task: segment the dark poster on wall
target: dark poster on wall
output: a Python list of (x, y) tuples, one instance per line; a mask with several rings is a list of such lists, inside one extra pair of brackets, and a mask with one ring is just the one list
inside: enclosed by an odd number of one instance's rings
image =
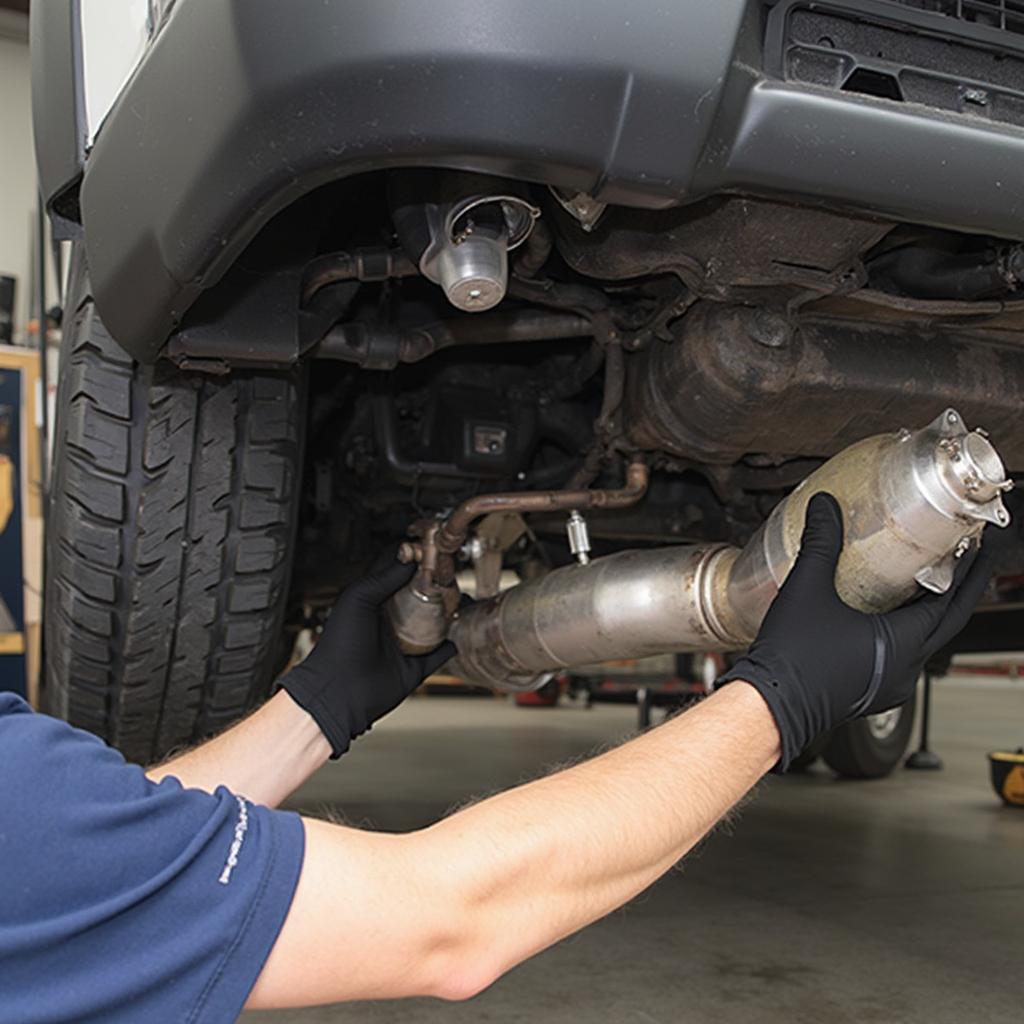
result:
[(26, 687), (26, 650), (24, 614), (22, 503), (20, 489), (22, 462), (20, 415), (22, 396), (22, 373), (15, 369), (2, 369), (0, 373), (0, 690), (9, 690), (24, 695)]
[(16, 278), (0, 274), (0, 344), (10, 344), (13, 339), (13, 330), (16, 287)]

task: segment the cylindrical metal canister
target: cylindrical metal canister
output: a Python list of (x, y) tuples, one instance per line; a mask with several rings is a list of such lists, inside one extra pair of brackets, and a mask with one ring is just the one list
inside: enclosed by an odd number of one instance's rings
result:
[[(450, 634), (460, 652), (450, 671), (476, 682), (512, 690), (537, 689), (558, 667), (602, 661), (613, 657), (642, 657), (674, 650), (707, 650), (722, 646), (714, 625), (704, 617), (704, 609), (722, 602), (728, 576), (716, 570), (723, 555), (735, 555), (735, 550), (722, 545), (680, 545), (672, 548), (624, 551), (583, 564), (569, 565), (460, 611)], [(723, 591), (714, 598), (707, 590), (717, 585)]]
[(450, 631), (460, 653), (454, 671), (472, 681), (507, 689), (533, 689), (561, 667), (675, 651), (738, 649), (749, 644), (798, 553), (808, 499), (821, 490), (834, 495), (844, 511), (845, 541), (836, 576), (837, 591), (851, 605), (865, 611), (884, 611), (906, 601), (920, 585), (941, 592), (951, 584), (955, 559), (988, 522), (1005, 526), (1010, 520), (999, 494), (1008, 487), (1001, 460), (982, 432), (968, 430), (956, 410), (947, 410), (925, 429), (867, 438), (829, 460), (782, 502), (742, 551), (721, 545), (683, 545), (666, 549), (621, 552), (583, 565), (567, 566), (462, 611)]
[(726, 632), (749, 643), (798, 554), (808, 500), (821, 490), (834, 496), (844, 511), (845, 541), (836, 576), (837, 593), (852, 607), (869, 612), (885, 612), (908, 600), (920, 586), (943, 593), (952, 582), (955, 559), (989, 521), (1003, 527), (1010, 519), (1000, 495), (1009, 485), (999, 456), (983, 432), (969, 431), (957, 411), (949, 408), (924, 429), (873, 436), (851, 446), (822, 465), (781, 502), (743, 550), (731, 571), (726, 604), (719, 611)]

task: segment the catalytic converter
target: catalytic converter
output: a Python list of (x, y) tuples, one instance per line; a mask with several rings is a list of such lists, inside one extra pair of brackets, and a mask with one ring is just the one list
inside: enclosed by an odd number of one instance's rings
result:
[[(506, 690), (534, 690), (562, 668), (609, 660), (675, 652), (741, 649), (749, 645), (798, 553), (808, 499), (820, 490), (832, 493), (844, 511), (845, 541), (836, 576), (837, 593), (850, 605), (865, 612), (887, 612), (912, 596), (919, 587), (942, 593), (951, 585), (955, 563), (989, 522), (1004, 528), (1011, 519), (1000, 495), (1011, 487), (998, 454), (982, 430), (969, 430), (956, 410), (947, 409), (924, 429), (874, 436), (852, 445), (822, 465), (781, 502), (743, 549), (719, 544), (688, 544), (656, 549), (626, 551), (564, 567), (456, 612), (448, 633), (460, 650), (452, 670), (468, 681)], [(639, 500), (644, 488), (634, 486), (630, 500)]]

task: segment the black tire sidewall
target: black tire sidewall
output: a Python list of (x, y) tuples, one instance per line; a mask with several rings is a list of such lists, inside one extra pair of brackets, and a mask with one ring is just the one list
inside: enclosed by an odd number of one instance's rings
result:
[(917, 699), (916, 695), (901, 707), (901, 716), (893, 732), (881, 740), (872, 733), (868, 721), (863, 718), (847, 723), (834, 731), (824, 749), (822, 756), (829, 767), (839, 775), (847, 778), (864, 779), (882, 778), (890, 774), (901, 762), (909, 745), (914, 726)]

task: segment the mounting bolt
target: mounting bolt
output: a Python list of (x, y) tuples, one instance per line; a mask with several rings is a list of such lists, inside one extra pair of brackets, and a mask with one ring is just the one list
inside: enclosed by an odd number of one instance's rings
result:
[(786, 319), (778, 314), (766, 309), (758, 309), (751, 312), (747, 318), (747, 331), (752, 341), (769, 348), (780, 348), (785, 346), (790, 342), (792, 335), (792, 327)]
[(398, 561), (404, 564), (410, 564), (421, 561), (422, 557), (422, 546), (417, 543), (407, 541), (402, 543), (398, 550)]

